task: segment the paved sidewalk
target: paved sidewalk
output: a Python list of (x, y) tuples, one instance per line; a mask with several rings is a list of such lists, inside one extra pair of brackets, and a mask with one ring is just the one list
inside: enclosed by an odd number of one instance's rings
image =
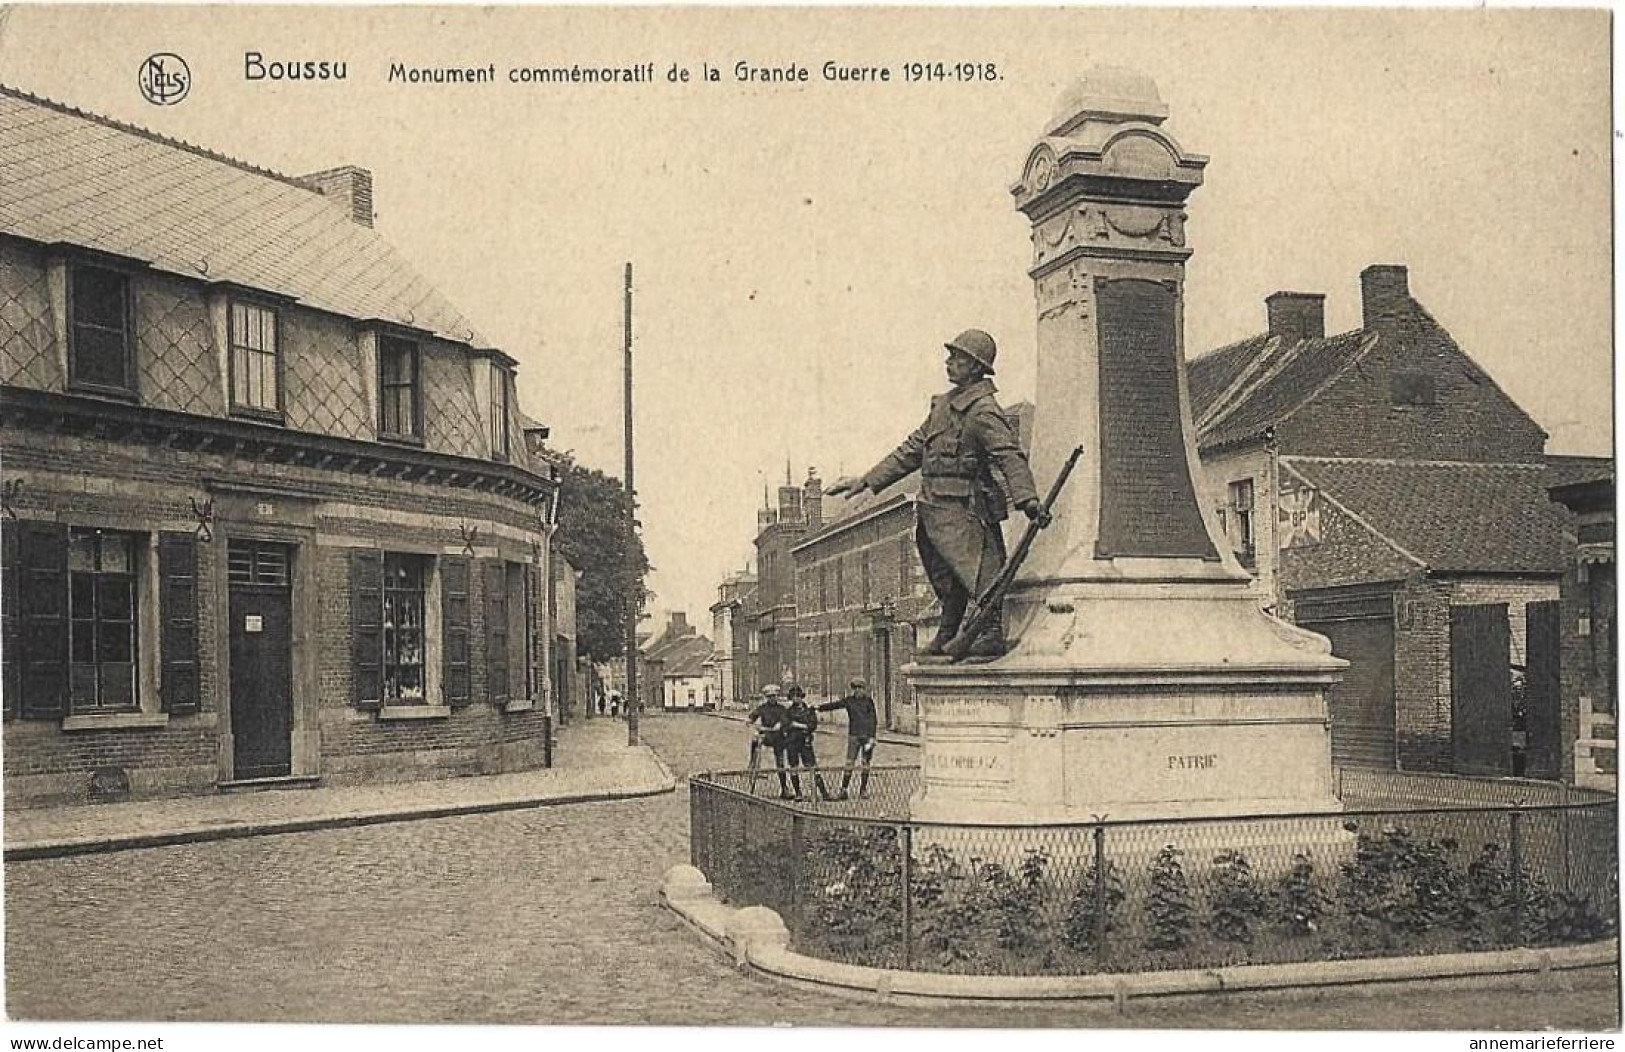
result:
[(358, 786), (276, 789), (113, 804), (7, 809), (4, 814), (4, 858), (7, 862), (141, 847), (526, 808), (546, 805), (647, 796), (671, 791), (676, 786), (671, 771), (648, 746), (627, 747), (625, 724), (616, 720), (590, 720), (559, 729), (553, 768), (508, 774)]

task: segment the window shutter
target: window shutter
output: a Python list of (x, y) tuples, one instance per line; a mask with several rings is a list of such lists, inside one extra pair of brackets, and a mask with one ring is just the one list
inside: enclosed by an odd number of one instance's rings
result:
[(61, 523), (26, 521), (17, 524), (20, 637), (16, 655), (20, 717), (27, 719), (59, 719), (67, 714), (69, 629), (67, 603), (67, 527)]
[(161, 532), (159, 538), (160, 614), (161, 620), (161, 669), (160, 694), (163, 711), (179, 715), (196, 713), (200, 707), (200, 688), (198, 662), (198, 544), (195, 536), (188, 532)]
[(18, 564), (19, 550), (17, 526), (13, 523), (0, 528), (0, 678), (0, 700), (3, 704), (3, 715), (6, 720), (16, 719), (20, 711), (19, 667), (20, 643), (19, 588), (18, 579), (20, 572)]
[(382, 552), (375, 549), (354, 549), (351, 554), (351, 623), (353, 643), (353, 680), (352, 701), (357, 707), (374, 708), (381, 704), (382, 682)]
[(508, 634), (505, 568), (501, 560), (485, 560), (483, 564), (487, 666), (487, 700), (494, 703), (507, 701), (508, 696)]
[(442, 622), (443, 690), (446, 703), (453, 705), (466, 704), (472, 700), (469, 637), (471, 625), (470, 596), (471, 560), (465, 556), (443, 557), (440, 561), (440, 577), (442, 601)]

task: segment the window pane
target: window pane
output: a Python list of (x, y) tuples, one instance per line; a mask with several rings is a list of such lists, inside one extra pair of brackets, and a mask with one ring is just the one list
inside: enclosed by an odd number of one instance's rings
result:
[(106, 329), (124, 330), (125, 324), (125, 278), (116, 272), (94, 268), (77, 268), (73, 271), (72, 294), (72, 313), (75, 323), (86, 323)]
[(100, 691), (100, 706), (104, 708), (124, 708), (133, 707), (135, 702), (134, 683), (134, 665), (130, 663), (122, 663), (108, 664), (104, 663), (100, 669), (99, 683)]
[(70, 660), (77, 663), (94, 664), (96, 651), (95, 626), (93, 620), (77, 620), (72, 623), (70, 630)]
[(76, 571), (93, 571), (96, 567), (97, 538), (93, 531), (76, 531), (70, 531), (69, 542), (69, 569)]
[(107, 533), (101, 535), (101, 558), (100, 569), (105, 572), (118, 573), (131, 573), (133, 568), (133, 549), (132, 538), (127, 534)]
[(74, 328), (72, 343), (74, 357), (73, 376), (76, 381), (107, 386), (122, 387), (127, 383), (125, 371), (125, 344), (123, 332), (80, 325)]
[(128, 622), (104, 622), (99, 625), (99, 647), (98, 660), (101, 662), (130, 663), (133, 659), (132, 625)]
[(276, 360), (274, 354), (260, 355), (261, 374), (259, 399), (256, 403), (260, 408), (269, 409), (276, 409), (278, 402)]
[(97, 615), (100, 620), (110, 620), (126, 622), (134, 619), (133, 598), (133, 580), (126, 577), (112, 577), (104, 575), (98, 578), (98, 598)]
[(95, 665), (90, 663), (75, 663), (70, 668), (70, 702), (75, 709), (94, 708), (96, 701), (96, 688), (97, 670)]

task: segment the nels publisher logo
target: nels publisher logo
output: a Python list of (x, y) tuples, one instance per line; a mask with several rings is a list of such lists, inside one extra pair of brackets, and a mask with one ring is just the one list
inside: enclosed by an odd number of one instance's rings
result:
[(187, 96), (190, 90), (192, 77), (188, 66), (184, 59), (174, 53), (154, 53), (143, 62), (138, 73), (138, 82), (142, 95), (152, 104), (164, 106), (177, 104)]

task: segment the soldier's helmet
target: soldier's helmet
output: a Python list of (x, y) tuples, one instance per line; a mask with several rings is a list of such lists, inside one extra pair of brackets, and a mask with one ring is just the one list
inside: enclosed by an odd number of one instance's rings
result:
[(983, 330), (969, 328), (944, 345), (947, 349), (963, 353), (981, 364), (989, 375), (993, 375), (997, 349), (995, 339)]

